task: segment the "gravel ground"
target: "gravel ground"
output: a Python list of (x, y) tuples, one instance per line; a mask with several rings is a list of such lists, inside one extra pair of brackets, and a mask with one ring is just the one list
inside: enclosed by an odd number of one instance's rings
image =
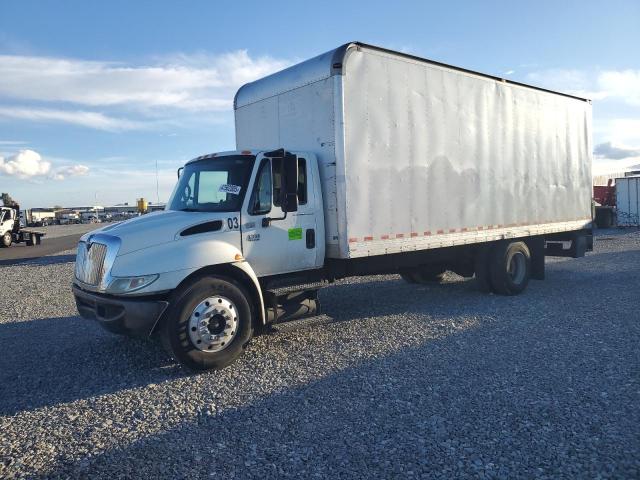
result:
[(467, 478), (640, 478), (640, 361), (639, 346), (640, 232), (609, 231), (599, 235), (594, 253), (585, 258), (549, 262), (546, 282), (533, 281), (523, 295), (516, 297), (485, 296), (475, 291), (473, 282), (451, 277), (446, 285), (409, 286), (396, 276), (375, 276), (341, 282), (322, 291), (323, 316), (278, 327), (275, 333), (255, 338), (243, 359), (223, 371), (195, 376), (180, 370), (153, 341), (121, 339), (77, 317), (69, 288), (74, 258), (67, 252), (22, 265), (1, 267), (0, 335), (0, 477), (67, 478), (283, 478), (389, 478), (394, 477)]

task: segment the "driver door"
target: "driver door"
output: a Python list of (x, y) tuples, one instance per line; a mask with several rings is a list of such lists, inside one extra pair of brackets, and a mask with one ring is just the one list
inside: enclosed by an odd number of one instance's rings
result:
[(263, 158), (256, 165), (255, 179), (251, 193), (247, 197), (243, 211), (242, 236), (243, 254), (259, 277), (315, 268), (317, 249), (315, 240), (316, 226), (316, 215), (313, 209), (313, 202), (308, 202), (307, 198), (313, 198), (313, 182), (309, 182), (306, 159), (298, 157), (298, 211), (289, 213), (285, 216), (280, 205), (280, 191), (282, 187), (282, 163), (276, 158)]

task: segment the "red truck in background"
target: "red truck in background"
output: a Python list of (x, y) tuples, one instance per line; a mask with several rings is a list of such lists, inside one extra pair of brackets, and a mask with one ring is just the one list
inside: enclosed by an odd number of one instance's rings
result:
[(616, 207), (616, 192), (615, 185), (613, 185), (613, 179), (609, 179), (606, 186), (597, 185), (593, 187), (593, 196), (596, 203), (595, 210), (594, 220), (598, 228), (609, 228), (613, 226), (616, 215), (615, 211)]

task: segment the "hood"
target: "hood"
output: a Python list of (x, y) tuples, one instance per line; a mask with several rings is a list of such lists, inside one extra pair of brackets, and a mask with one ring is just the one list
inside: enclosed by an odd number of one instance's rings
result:
[(147, 214), (118, 223), (109, 225), (84, 235), (80, 241), (86, 241), (93, 235), (97, 233), (103, 233), (121, 238), (121, 246), (117, 255), (123, 255), (141, 249), (173, 241), (181, 238), (180, 233), (190, 227), (217, 220), (222, 220), (221, 230), (225, 230), (227, 217), (232, 214), (228, 212), (196, 212), (162, 211)]

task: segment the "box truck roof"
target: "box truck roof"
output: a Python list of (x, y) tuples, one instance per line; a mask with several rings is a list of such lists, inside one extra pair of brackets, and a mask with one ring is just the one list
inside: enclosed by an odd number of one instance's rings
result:
[[(479, 72), (448, 64), (360, 42), (350, 42), (330, 51), (261, 79), (244, 85), (237, 92), (234, 99), (234, 109), (290, 90), (304, 86), (334, 75), (342, 75), (346, 67), (345, 62), (348, 50), (362, 48), (382, 52), (449, 69), (455, 70), (476, 76), (492, 79), (501, 82), (590, 102), (590, 99), (514, 81), (500, 77)], [(269, 82), (270, 77), (274, 79), (274, 83)]]

